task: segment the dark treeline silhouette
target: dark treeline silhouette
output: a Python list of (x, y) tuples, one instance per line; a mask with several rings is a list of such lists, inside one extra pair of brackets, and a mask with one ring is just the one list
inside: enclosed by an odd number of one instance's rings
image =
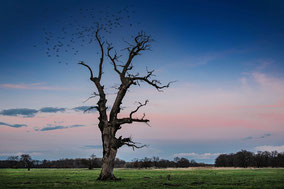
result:
[[(30, 171), (30, 168), (86, 168), (90, 169), (102, 167), (102, 158), (99, 158), (94, 155), (92, 155), (88, 158), (65, 159), (55, 160), (33, 160), (29, 154), (23, 154), (20, 156), (11, 156), (6, 160), (0, 161), (0, 168), (26, 168)], [(222, 154), (217, 157), (215, 161), (215, 166), (218, 167), (278, 167), (284, 167), (284, 153), (278, 153), (277, 151), (269, 152), (268, 151), (260, 152), (255, 153), (243, 150), (236, 153), (226, 154)], [(175, 168), (198, 167), (213, 166), (212, 164), (198, 163), (194, 160), (189, 160), (185, 158), (181, 157), (176, 157), (173, 161), (164, 159), (160, 159), (159, 157), (154, 157), (150, 158), (146, 157), (142, 159), (135, 159), (131, 162), (127, 162), (118, 158), (115, 159), (114, 167), (118, 168)]]
[[(58, 168), (86, 168), (90, 169), (97, 168), (101, 168), (102, 164), (102, 158), (98, 158), (94, 155), (91, 155), (90, 158), (63, 159), (57, 160), (45, 160), (41, 161), (37, 160), (32, 160), (30, 156), (29, 166), (22, 159), (17, 156), (11, 156), (6, 160), (0, 161), (0, 168)], [(135, 159), (131, 162), (127, 162), (123, 160), (116, 158), (114, 167), (117, 168), (165, 168), (170, 167), (174, 168), (176, 167), (181, 168), (190, 167), (194, 167), (213, 166), (213, 165), (202, 163), (198, 163), (194, 160), (189, 161), (189, 159), (176, 157), (173, 161), (162, 159), (158, 157), (149, 158), (145, 157), (144, 159)]]
[[(97, 168), (101, 168), (102, 164), (102, 160), (101, 158), (97, 158), (95, 155), (91, 155), (90, 158), (81, 158), (71, 159), (65, 158), (67, 159), (53, 160), (41, 160), (43, 161), (36, 160), (32, 160), (30, 156), (28, 163), (26, 163), (26, 160), (17, 156), (11, 156), (6, 160), (4, 160), (0, 161), (0, 168), (28, 168), (28, 170), (31, 168), (86, 168), (90, 169)], [(116, 168), (123, 167), (125, 167), (124, 166), (126, 162), (117, 158), (116, 158), (115, 162), (115, 166)], [(26, 156), (29, 154), (23, 154)]]
[(178, 157), (174, 158), (174, 161), (167, 160), (163, 159), (159, 159), (159, 157), (148, 158), (146, 157), (143, 159), (139, 159), (141, 160), (135, 159), (131, 162), (127, 162), (126, 164), (126, 168), (152, 168), (150, 167), (159, 168), (166, 168), (170, 167), (174, 168), (179, 167), (177, 168), (196, 167), (212, 166), (213, 165), (202, 163), (198, 163), (194, 160), (189, 161), (188, 159), (184, 158), (180, 158)]
[(284, 153), (278, 153), (277, 151), (269, 152), (267, 151), (254, 153), (244, 150), (242, 150), (236, 153), (226, 154), (222, 154), (217, 157), (215, 161), (215, 166), (218, 167), (284, 167)]

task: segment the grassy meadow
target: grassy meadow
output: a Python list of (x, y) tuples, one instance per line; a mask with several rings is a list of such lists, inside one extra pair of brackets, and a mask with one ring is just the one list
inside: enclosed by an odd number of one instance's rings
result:
[(76, 188), (158, 188), (228, 188), (265, 188), (270, 189), (279, 188), (284, 189), (284, 169), (272, 169), (268, 168), (262, 169), (230, 169), (208, 168), (190, 168), (188, 169), (115, 169), (115, 176), (122, 179), (118, 181), (97, 181), (96, 178), (98, 177), (100, 169), (89, 170), (87, 169), (31, 169), (31, 171), (27, 171), (26, 169), (0, 169), (0, 189), (11, 188)]

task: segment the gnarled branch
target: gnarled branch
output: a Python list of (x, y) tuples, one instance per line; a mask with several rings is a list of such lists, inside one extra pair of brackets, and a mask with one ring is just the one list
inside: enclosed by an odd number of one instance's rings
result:
[(154, 87), (159, 91), (162, 92), (162, 90), (160, 89), (167, 88), (171, 85), (169, 84), (171, 84), (175, 82), (176, 81), (172, 81), (170, 82), (166, 85), (161, 85), (161, 82), (158, 80), (148, 80), (150, 79), (146, 76), (144, 77), (132, 77), (131, 79), (133, 82), (138, 81), (138, 82), (140, 81), (145, 82)]
[(150, 100), (146, 100), (143, 105), (140, 101), (139, 103), (138, 101), (139, 105), (133, 112), (132, 110), (129, 116), (129, 118), (133, 119), (132, 118), (132, 115), (138, 111), (142, 106), (146, 106), (149, 101)]
[(143, 115), (143, 117), (141, 119), (137, 118), (123, 118), (117, 119), (117, 124), (119, 125), (126, 124), (130, 124), (134, 122), (138, 122), (147, 123), (145, 124), (149, 125), (150, 120), (146, 119), (144, 119), (145, 115)]
[(93, 92), (93, 95), (89, 97), (87, 97), (89, 98), (82, 102), (84, 103), (91, 99), (96, 97), (100, 95), (99, 94), (95, 92)]
[(151, 76), (156, 76), (153, 74), (155, 70), (149, 71), (147, 68), (147, 75), (143, 77), (137, 77), (139, 76), (129, 74), (128, 78), (132, 81), (133, 84), (138, 84), (139, 86), (139, 81), (145, 82), (151, 85), (157, 89), (157, 90), (161, 92), (163, 88), (167, 88), (171, 85), (169, 84), (176, 82), (174, 81), (169, 82), (167, 85), (161, 85), (161, 82), (160, 81), (155, 79), (151, 80), (150, 81)]
[(134, 118), (132, 117), (134, 113), (136, 113), (141, 107), (146, 106), (149, 101), (147, 99), (144, 103), (138, 102), (139, 104), (136, 109), (130, 112), (129, 117), (125, 118), (123, 118), (117, 119), (117, 124), (119, 125), (126, 124), (130, 124), (134, 122), (142, 122), (147, 124), (147, 126), (150, 121), (151, 120), (145, 119), (144, 119), (145, 117), (145, 113), (144, 113), (142, 118), (138, 119), (140, 118)]
[(77, 64), (80, 64), (88, 68), (90, 72), (90, 79), (93, 80), (93, 72), (91, 68), (86, 64), (82, 61)]
[(119, 55), (118, 57), (116, 50), (115, 52), (113, 56), (112, 56), (110, 52), (112, 51), (113, 47), (112, 48), (111, 44), (108, 43), (107, 51), (107, 55), (111, 61), (113, 65), (115, 71), (120, 75), (121, 75), (121, 72), (118, 70), (116, 61), (118, 61)]
[(98, 110), (99, 109), (98, 106), (92, 106), (88, 108), (89, 109), (84, 110), (84, 114), (85, 113), (92, 110), (93, 109), (97, 109)]
[(137, 36), (134, 38), (135, 44), (130, 47), (126, 48), (129, 52), (128, 60), (127, 61), (123, 67), (122, 74), (124, 77), (126, 73), (129, 69), (130, 64), (131, 66), (132, 59), (136, 56), (141, 54), (138, 54), (142, 51), (146, 50), (150, 50), (151, 47), (150, 42), (154, 41), (153, 40), (150, 35), (146, 35), (145, 32), (141, 31), (142, 32), (139, 32)]
[(136, 147), (137, 149), (140, 148), (147, 147), (147, 145), (142, 145), (140, 146), (136, 145), (140, 143), (134, 142), (133, 142), (131, 137), (124, 138), (123, 139), (121, 135), (117, 140), (116, 145), (117, 148), (122, 147), (120, 146), (126, 145), (130, 147), (132, 147), (133, 151)]
[(98, 78), (100, 82), (101, 78), (101, 77), (103, 73), (102, 69), (103, 69), (102, 67), (104, 59), (104, 47), (103, 49), (104, 42), (101, 42), (101, 40), (98, 33), (99, 33), (99, 29), (100, 31), (99, 26), (96, 31), (96, 35), (94, 36), (96, 36), (96, 40), (98, 41), (101, 51), (101, 56), (100, 60), (99, 69)]

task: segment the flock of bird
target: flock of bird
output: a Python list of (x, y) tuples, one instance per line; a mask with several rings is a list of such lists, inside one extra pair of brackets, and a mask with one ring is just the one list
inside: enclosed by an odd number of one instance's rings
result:
[[(108, 10), (102, 11), (97, 11), (93, 8), (79, 9), (79, 14), (77, 15), (73, 14), (68, 17), (68, 22), (60, 22), (59, 20), (55, 21), (62, 26), (60, 29), (56, 28), (53, 32), (48, 30), (45, 28), (41, 29), (43, 30), (45, 50), (47, 57), (55, 57), (59, 60), (58, 63), (63, 63), (63, 59), (67, 57), (62, 54), (68, 53), (69, 58), (70, 55), (75, 56), (86, 46), (96, 41), (95, 35), (98, 27), (100, 30), (100, 36), (105, 36), (111, 34), (115, 29), (126, 26), (132, 27), (134, 23), (126, 23), (135, 12), (134, 11), (130, 11), (128, 5), (122, 9), (118, 11), (113, 11), (109, 12)], [(135, 24), (139, 25), (140, 21)], [(67, 66), (68, 62), (64, 61)], [(38, 47), (35, 44), (34, 47)], [(104, 39), (104, 37), (101, 38)]]

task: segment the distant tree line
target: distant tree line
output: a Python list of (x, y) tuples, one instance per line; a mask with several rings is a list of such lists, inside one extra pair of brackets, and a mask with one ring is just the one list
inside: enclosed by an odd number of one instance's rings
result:
[[(92, 155), (88, 158), (65, 159), (55, 160), (33, 160), (29, 154), (23, 154), (20, 156), (11, 156), (6, 160), (0, 161), (0, 168), (26, 168), (30, 171), (30, 168), (86, 168), (90, 169), (97, 168), (101, 168), (102, 164), (102, 159)], [(269, 152), (268, 151), (260, 152), (255, 153), (243, 150), (236, 153), (226, 154), (222, 154), (217, 157), (215, 161), (215, 166), (218, 167), (278, 167), (284, 167), (284, 153), (278, 153), (277, 151)], [(177, 168), (196, 167), (213, 166), (212, 164), (198, 163), (194, 160), (188, 160), (187, 158), (179, 157), (175, 157), (173, 161), (168, 160), (157, 157), (150, 158), (146, 157), (142, 159), (135, 159), (131, 162), (127, 162), (118, 158), (115, 159), (115, 168)]]
[(254, 153), (244, 150), (243, 150), (236, 153), (226, 154), (222, 154), (217, 157), (215, 161), (215, 166), (218, 167), (259, 167), (284, 167), (284, 153), (279, 153), (276, 151), (269, 152), (267, 151)]
[[(24, 154), (20, 156), (11, 156), (6, 160), (4, 160), (0, 161), (0, 168), (26, 168), (30, 171), (30, 168), (87, 168), (91, 169), (96, 168), (101, 168), (102, 163), (102, 159), (101, 158), (97, 158), (95, 155), (91, 155), (90, 158), (81, 158), (71, 159), (65, 158), (67, 159), (53, 160), (41, 160), (43, 161), (36, 160), (32, 160), (31, 156), (28, 154)], [(117, 158), (116, 157), (115, 163), (115, 167), (122, 167), (124, 166), (126, 162)]]
[[(31, 156), (27, 154), (24, 154), (20, 156), (11, 156), (6, 160), (0, 161), (0, 168), (27, 168), (28, 170), (31, 168), (86, 168), (90, 169), (97, 168), (101, 168), (102, 164), (102, 159), (95, 156), (96, 155), (91, 155), (90, 158), (63, 159), (57, 160), (45, 160), (41, 161), (37, 160), (32, 160)], [(173, 161), (162, 159), (158, 157), (154, 157), (150, 158), (146, 157), (142, 159), (135, 159), (131, 162), (127, 162), (123, 160), (116, 158), (114, 167), (117, 168), (165, 168), (170, 167), (175, 168), (179, 167), (181, 168), (190, 167), (213, 166), (211, 165), (202, 163), (198, 163), (192, 159), (191, 161), (185, 158), (176, 157)]]
[(194, 160), (191, 160), (191, 161), (185, 158), (175, 157), (173, 161), (162, 159), (161, 159), (158, 157), (149, 158), (145, 157), (144, 159), (135, 159), (131, 162), (127, 162), (125, 166), (127, 168), (152, 168), (150, 167), (159, 168), (181, 168), (192, 167), (196, 167), (213, 166), (208, 164), (202, 163), (198, 163)]

